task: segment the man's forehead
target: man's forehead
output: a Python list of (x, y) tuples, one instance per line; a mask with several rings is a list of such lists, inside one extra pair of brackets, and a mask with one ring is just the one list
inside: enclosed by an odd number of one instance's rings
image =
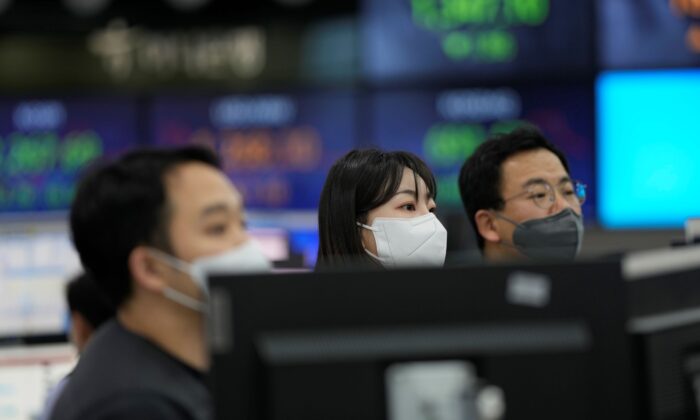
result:
[(235, 210), (242, 208), (242, 196), (235, 187), (221, 171), (208, 165), (196, 163), (188, 163), (179, 166), (169, 173), (166, 179), (169, 200), (180, 206), (186, 207), (193, 211), (199, 212), (209, 208), (225, 206)]
[(506, 189), (519, 188), (528, 181), (537, 180), (543, 180), (554, 185), (558, 184), (563, 179), (570, 176), (557, 156), (547, 149), (536, 149), (518, 153), (510, 157), (503, 162), (501, 170), (502, 180), (502, 188)]

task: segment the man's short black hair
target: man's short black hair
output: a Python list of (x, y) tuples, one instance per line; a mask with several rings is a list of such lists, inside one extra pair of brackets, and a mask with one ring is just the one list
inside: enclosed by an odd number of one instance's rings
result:
[(145, 149), (134, 151), (113, 162), (98, 166), (84, 176), (79, 185), (71, 208), (70, 219), (73, 240), (83, 265), (113, 304), (118, 308), (131, 293), (131, 277), (128, 267), (128, 258), (132, 250), (139, 245), (148, 245), (167, 251), (171, 250), (168, 232), (170, 214), (166, 195), (165, 176), (179, 165), (192, 162), (199, 162), (219, 168), (218, 158), (211, 150), (198, 147), (186, 147), (175, 149)]
[(509, 133), (496, 135), (488, 139), (476, 149), (474, 153), (466, 160), (460, 171), (459, 184), (461, 198), (469, 220), (476, 234), (479, 247), (483, 252), (484, 240), (479, 233), (476, 226), (475, 215), (478, 210), (483, 209), (501, 210), (506, 203), (501, 195), (502, 173), (502, 163), (513, 155), (523, 152), (538, 149), (544, 149), (548, 150), (557, 156), (568, 173), (569, 169), (567, 160), (563, 153), (544, 137), (540, 131), (533, 126), (526, 126), (515, 129)]
[(104, 322), (112, 318), (115, 314), (114, 306), (86, 272), (75, 277), (67, 284), (66, 291), (66, 295), (69, 311), (81, 314), (91, 326), (95, 329), (99, 328)]

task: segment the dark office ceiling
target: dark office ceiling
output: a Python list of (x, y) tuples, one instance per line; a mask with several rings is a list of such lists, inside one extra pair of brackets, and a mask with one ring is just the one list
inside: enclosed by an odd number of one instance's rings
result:
[[(130, 24), (159, 29), (195, 27), (214, 25), (232, 25), (243, 23), (289, 20), (300, 22), (331, 16), (354, 14), (357, 10), (359, 0), (198, 0), (207, 4), (191, 11), (180, 10), (170, 3), (189, 2), (185, 0), (36, 0), (0, 0), (0, 33), (82, 33), (104, 25), (112, 19), (123, 18)], [(108, 3), (103, 9), (95, 14), (85, 16), (71, 10), (70, 3), (91, 3), (92, 1)], [(197, 0), (189, 0), (197, 4)]]

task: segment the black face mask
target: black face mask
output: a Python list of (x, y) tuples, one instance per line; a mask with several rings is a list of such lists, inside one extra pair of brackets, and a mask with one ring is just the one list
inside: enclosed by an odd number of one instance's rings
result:
[(573, 260), (579, 252), (582, 242), (584, 230), (582, 218), (571, 209), (567, 208), (561, 212), (545, 218), (533, 219), (520, 223), (515, 222), (504, 216), (496, 214), (500, 218), (509, 222), (516, 226), (513, 236), (513, 245), (523, 254), (531, 259), (544, 260)]

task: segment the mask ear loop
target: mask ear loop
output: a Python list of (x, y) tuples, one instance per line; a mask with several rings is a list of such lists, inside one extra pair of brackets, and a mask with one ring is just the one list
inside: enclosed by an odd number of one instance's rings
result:
[[(510, 223), (516, 227), (519, 227), (524, 228), (521, 224), (503, 215), (502, 215), (495, 211), (491, 211), (494, 216), (495, 217), (506, 221)], [(507, 242), (502, 239), (499, 243), (500, 244), (516, 250), (516, 251), (520, 252), (518, 248), (515, 244), (511, 242)]]
[(148, 251), (151, 255), (165, 263), (175, 269), (187, 275), (192, 276), (191, 271), (191, 265), (162, 251), (158, 249), (149, 247)]
[(498, 213), (499, 212), (492, 211), (495, 217), (506, 221), (512, 224), (517, 227), (521, 227), (524, 228), (521, 224), (503, 215)]
[(358, 221), (356, 223), (357, 227), (358, 226), (374, 232), (381, 231), (378, 229), (373, 227), (362, 223)]
[(164, 289), (163, 293), (165, 297), (181, 305), (191, 309), (195, 311), (207, 314), (209, 310), (208, 305), (204, 302), (197, 299), (191, 297), (168, 286)]
[[(181, 305), (191, 309), (205, 314), (208, 313), (208, 307), (206, 303), (185, 294), (169, 286), (166, 286), (162, 294), (167, 298)], [(155, 248), (149, 248), (148, 252), (157, 259), (158, 259), (170, 266), (174, 269), (183, 273), (194, 279), (191, 272), (191, 265)]]
[[(357, 220), (356, 225), (362, 228), (369, 230), (373, 232), (377, 232), (381, 231), (380, 229), (364, 224), (358, 221)], [(379, 256), (374, 254), (362, 245), (364, 250), (369, 256), (373, 258), (379, 262), (381, 262), (381, 260)]]

